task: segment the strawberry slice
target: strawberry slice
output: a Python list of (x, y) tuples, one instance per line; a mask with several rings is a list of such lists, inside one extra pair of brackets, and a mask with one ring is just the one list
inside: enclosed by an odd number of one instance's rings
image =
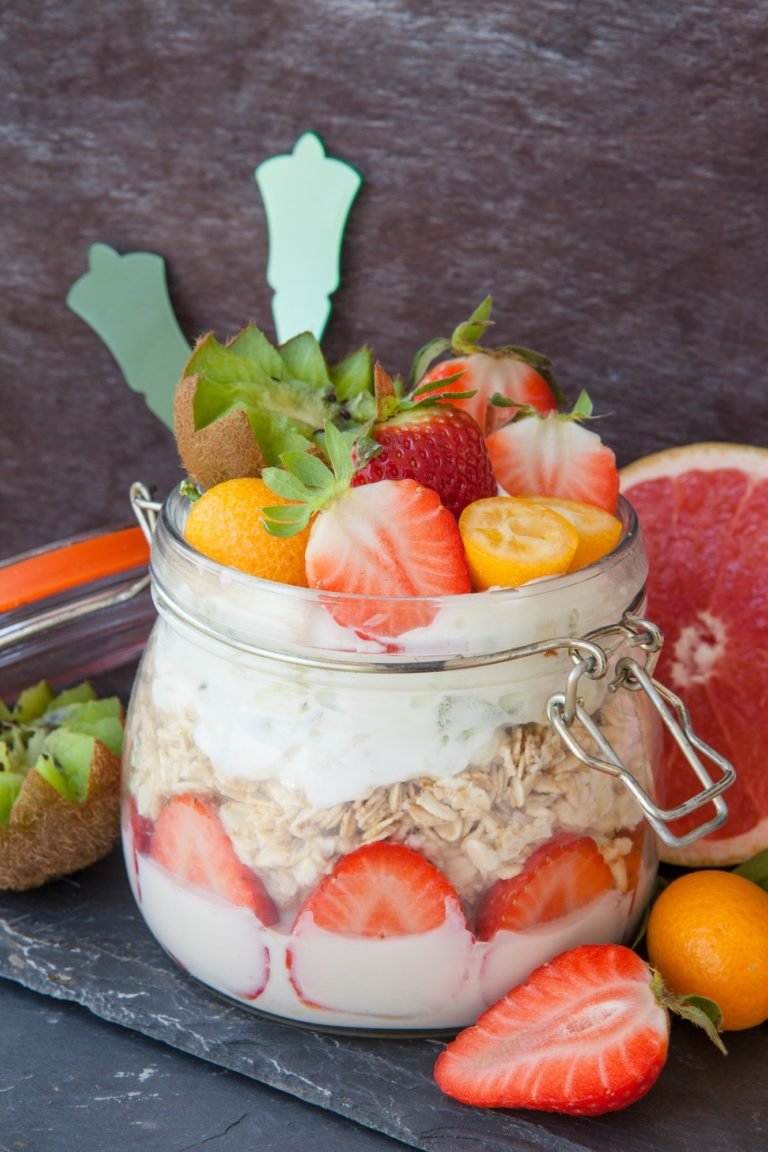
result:
[(210, 892), (231, 904), (247, 908), (265, 925), (274, 924), (278, 918), (277, 910), (260, 879), (239, 859), (218, 815), (215, 805), (208, 799), (190, 794), (181, 794), (170, 798), (158, 816), (152, 837), (149, 854), (158, 863), (187, 882)]
[(307, 899), (297, 915), (294, 932), (305, 926), (310, 916), (315, 925), (328, 932), (357, 937), (389, 938), (429, 932), (442, 926), (448, 914), (461, 913), (458, 895), (443, 874), (420, 854), (405, 845), (383, 841), (364, 845), (342, 858)]
[[(447, 402), (465, 411), (474, 418), (485, 434), (490, 434), (508, 418), (510, 411), (496, 407), (493, 397), (499, 395), (510, 404), (526, 406), (541, 412), (554, 410), (563, 397), (552, 375), (550, 359), (532, 350), (515, 344), (491, 348), (481, 347), (480, 342), (491, 322), (492, 298), (487, 296), (469, 318), (458, 326), (449, 339), (430, 340), (416, 355), (410, 376), (422, 397), (441, 393)], [(432, 364), (438, 357), (449, 351), (453, 353), (452, 359)]]
[[(543, 412), (554, 411), (557, 406), (557, 400), (552, 388), (540, 373), (529, 364), (517, 358), (485, 352), (476, 352), (469, 355), (441, 362), (429, 370), (418, 384), (419, 394), (426, 398), (433, 393), (443, 396), (446, 401), (470, 415), (487, 435), (491, 433), (509, 418), (509, 411), (492, 405), (492, 398), (498, 394), (513, 403)], [(461, 395), (467, 392), (474, 392), (472, 396)], [(455, 399), (450, 393), (458, 394)]]
[(487, 446), (497, 480), (506, 493), (513, 496), (530, 495), (553, 496), (595, 505), (614, 515), (618, 504), (619, 480), (615, 456), (596, 433), (584, 427), (580, 422), (591, 414), (591, 403), (583, 392), (571, 413), (527, 414), (507, 424), (487, 437)]
[(464, 551), (456, 520), (435, 491), (412, 478), (386, 479), (351, 487), (359, 462), (342, 433), (331, 424), (326, 424), (323, 441), (328, 464), (304, 452), (285, 452), (282, 457), (284, 468), (266, 468), (261, 477), (271, 490), (292, 504), (264, 508), (264, 525), (272, 535), (286, 537), (297, 534), (314, 517), (304, 557), (308, 587), (348, 595), (326, 599), (326, 607), (340, 625), (351, 628), (362, 637), (389, 642), (406, 631), (429, 624), (439, 608), (424, 599), (469, 592), (471, 588)]
[(526, 1108), (577, 1115), (597, 1115), (623, 1108), (645, 1095), (657, 1079), (667, 1059), (669, 1035), (668, 999), (648, 965), (635, 953), (622, 945), (584, 945), (566, 952), (536, 970), (526, 982), (517, 986), (480, 1017), (476, 1025), (461, 1032), (438, 1057), (434, 1076), (442, 1091), (466, 1104), (494, 1107)]
[(611, 870), (605, 862), (594, 840), (588, 836), (579, 837), (564, 835), (554, 838), (535, 850), (526, 861), (522, 872), (510, 879), (496, 881), (488, 890), (482, 900), (477, 913), (476, 930), (479, 939), (489, 940), (500, 930), (519, 932), (568, 915), (582, 908), (615, 887)]
[(379, 481), (348, 490), (317, 515), (311, 531), (305, 559), (308, 582), (311, 588), (352, 594), (362, 599), (339, 599), (327, 604), (337, 622), (368, 638), (395, 637), (408, 630), (428, 625), (435, 615), (436, 606), (407, 600), (402, 604), (377, 598), (435, 597), (469, 592), (471, 588), (465, 555), (456, 521), (434, 491), (412, 479)]

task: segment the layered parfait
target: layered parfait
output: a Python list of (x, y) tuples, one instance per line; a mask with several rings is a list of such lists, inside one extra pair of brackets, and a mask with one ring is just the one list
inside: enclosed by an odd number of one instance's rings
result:
[[(589, 766), (565, 745), (548, 720), (547, 708), (578, 671), (578, 699), (606, 743), (650, 794), (659, 735), (637, 694), (618, 690), (611, 671), (626, 645), (621, 616), (642, 607), (646, 560), (633, 512), (619, 497), (615, 457), (587, 423), (592, 407), (584, 395), (568, 410), (544, 358), (517, 346), (489, 349), (480, 345), (491, 311), (487, 300), (449, 341), (432, 341), (415, 359), (410, 384), (389, 377), (364, 348), (331, 369), (310, 335), (275, 348), (253, 327), (224, 347), (208, 336), (197, 346), (177, 393), (178, 449), (191, 479), (166, 501), (152, 547), (153, 588), (159, 616), (138, 673), (126, 725), (123, 819), (125, 856), (136, 900), (158, 943), (188, 972), (215, 989), (265, 1013), (324, 1027), (420, 1032), (463, 1027), (543, 962), (576, 944), (627, 940), (646, 903), (656, 864), (653, 843), (638, 806), (617, 777)], [(577, 641), (598, 635), (608, 666), (598, 674)]]

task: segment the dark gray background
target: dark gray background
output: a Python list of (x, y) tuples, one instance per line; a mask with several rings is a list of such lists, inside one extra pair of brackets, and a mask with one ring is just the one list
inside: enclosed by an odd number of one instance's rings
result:
[(768, 444), (765, 362), (768, 351), (768, 95), (768, 4), (743, 1), (639, 4), (617, 0), (491, 0), (484, 3), (389, 0), (220, 0), (128, 0), (94, 5), (88, 0), (12, 0), (1, 8), (0, 249), (4, 255), (0, 296), (0, 487), (5, 554), (127, 517), (127, 487), (137, 476), (165, 491), (180, 477), (172, 438), (124, 383), (110, 352), (64, 304), (69, 286), (86, 271), (88, 246), (102, 240), (120, 251), (153, 250), (167, 259), (172, 299), (188, 339), (210, 328), (224, 338), (251, 320), (272, 333), (266, 273), (266, 225), (252, 170), (266, 157), (288, 151), (306, 129), (317, 131), (331, 154), (354, 164), (365, 178), (347, 232), (342, 280), (325, 345), (332, 359), (367, 341), (391, 371), (408, 369), (414, 350), (431, 335), (447, 334), (488, 291), (495, 296), (498, 338), (527, 343), (551, 355), (570, 397), (586, 386), (610, 421), (600, 426), (623, 462), (670, 445), (709, 438)]

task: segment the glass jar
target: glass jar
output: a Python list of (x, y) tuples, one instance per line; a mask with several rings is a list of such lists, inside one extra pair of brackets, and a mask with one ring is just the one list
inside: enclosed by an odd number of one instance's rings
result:
[[(193, 976), (225, 995), (264, 1013), (313, 1026), (420, 1034), (464, 1026), (545, 960), (576, 944), (629, 940), (649, 897), (657, 862), (655, 830), (668, 834), (656, 802), (662, 713), (651, 676), (657, 636), (642, 619), (647, 560), (634, 511), (622, 500), (623, 538), (612, 554), (584, 570), (511, 589), (433, 599), (383, 600), (314, 591), (257, 579), (201, 556), (182, 538), (188, 501), (175, 491), (163, 507), (152, 541), (151, 582), (159, 616), (141, 662), (127, 716), (122, 834), (128, 871), (138, 907), (159, 944)], [(721, 789), (697, 766), (706, 797), (724, 818)]]

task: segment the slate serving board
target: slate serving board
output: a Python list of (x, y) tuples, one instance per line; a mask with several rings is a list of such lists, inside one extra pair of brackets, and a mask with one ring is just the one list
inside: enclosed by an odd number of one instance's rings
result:
[(438, 1040), (374, 1039), (325, 1034), (278, 1023), (223, 1000), (187, 976), (168, 959), (146, 930), (128, 887), (119, 850), (76, 876), (28, 893), (5, 893), (0, 900), (0, 975), (47, 996), (77, 1002), (101, 1017), (385, 1134), (409, 1146), (431, 1152), (463, 1152), (470, 1149), (557, 1152), (614, 1149), (637, 1152), (661, 1148), (689, 1152), (751, 1152), (768, 1144), (768, 1107), (761, 1069), (768, 1058), (767, 1027), (728, 1036), (729, 1055), (724, 1057), (699, 1033), (683, 1023), (674, 1023), (670, 1059), (651, 1095), (624, 1112), (588, 1119), (464, 1108), (441, 1094), (432, 1079), (432, 1065), (443, 1044)]

